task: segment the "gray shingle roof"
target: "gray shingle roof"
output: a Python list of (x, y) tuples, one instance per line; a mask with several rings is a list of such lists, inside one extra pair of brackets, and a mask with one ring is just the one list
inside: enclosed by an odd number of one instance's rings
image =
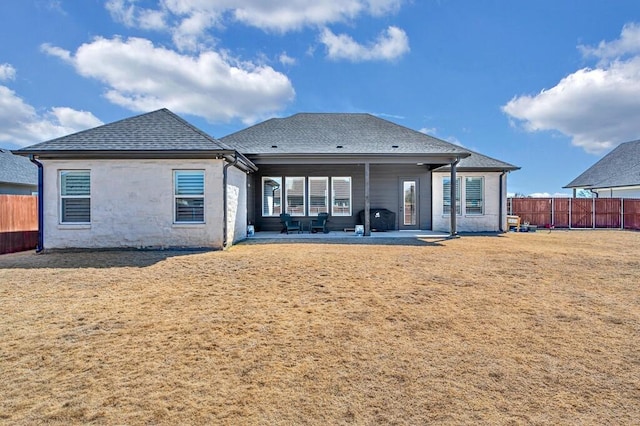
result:
[(568, 184), (564, 188), (607, 188), (640, 185), (640, 140), (621, 144)]
[(136, 116), (44, 142), (21, 149), (16, 153), (35, 153), (45, 151), (172, 151), (227, 150), (227, 146), (193, 126), (167, 109), (161, 109), (156, 111)]
[[(520, 167), (492, 158), (474, 151), (468, 150), (472, 154), (469, 157), (461, 159), (458, 165), (458, 170), (472, 170), (476, 169), (489, 170), (512, 171), (519, 170)], [(441, 171), (450, 170), (450, 166), (444, 166), (436, 170)]]
[(37, 185), (38, 181), (38, 174), (37, 167), (27, 158), (21, 156), (13, 155), (10, 151), (6, 150), (0, 149), (0, 182), (28, 185)]
[(231, 146), (248, 156), (260, 154), (439, 154), (467, 154), (466, 150), (458, 146), (368, 114), (358, 113), (300, 113), (286, 118), (274, 118), (222, 138), (222, 142)]

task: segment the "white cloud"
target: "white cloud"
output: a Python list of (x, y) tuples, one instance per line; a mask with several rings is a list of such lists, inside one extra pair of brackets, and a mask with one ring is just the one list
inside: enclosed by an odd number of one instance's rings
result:
[(185, 50), (197, 49), (203, 46), (211, 47), (210, 42), (215, 41), (208, 32), (211, 28), (224, 26), (225, 22), (235, 21), (264, 30), (283, 33), (307, 27), (319, 27), (332, 23), (348, 21), (362, 15), (382, 16), (396, 12), (405, 0), (221, 0), (214, 1), (206, 0), (162, 0), (157, 9), (139, 7), (136, 0), (108, 0), (106, 6), (113, 19), (130, 27), (139, 27), (144, 29), (167, 30), (172, 33), (174, 42), (178, 48)]
[(76, 110), (66, 107), (54, 107), (42, 113), (37, 112), (35, 108), (27, 103), (12, 90), (5, 86), (0, 86), (0, 141), (23, 146), (43, 141), (100, 125), (101, 121), (89, 112)]
[(408, 37), (402, 29), (390, 25), (387, 30), (379, 35), (375, 42), (370, 43), (365, 46), (353, 40), (349, 35), (343, 34), (337, 35), (327, 28), (324, 29), (320, 37), (320, 41), (326, 45), (328, 57), (335, 60), (344, 59), (355, 62), (378, 60), (393, 60), (400, 57), (409, 51)]
[(628, 25), (623, 28), (620, 39), (610, 42), (601, 42), (597, 48), (580, 47), (585, 54), (609, 60), (600, 62), (596, 68), (583, 68), (562, 79), (556, 86), (535, 95), (525, 95), (514, 97), (501, 109), (529, 132), (552, 130), (558, 131), (572, 138), (573, 145), (583, 148), (586, 152), (599, 153), (610, 149), (623, 142), (640, 138), (640, 47), (640, 37), (635, 36), (639, 31), (637, 25)]
[(437, 132), (437, 128), (433, 127), (431, 128), (425, 127), (419, 129), (419, 132), (430, 135), (435, 135)]
[(214, 122), (222, 122), (237, 118), (250, 123), (283, 108), (295, 95), (291, 82), (287, 77), (268, 66), (238, 61), (223, 54), (211, 51), (203, 52), (195, 56), (180, 54), (162, 47), (154, 46), (152, 42), (139, 38), (119, 39), (97, 38), (91, 42), (81, 45), (74, 54), (61, 54), (62, 49), (43, 46), (45, 51), (67, 60), (82, 76), (99, 80), (107, 86), (105, 97), (113, 103), (138, 112), (143, 112), (166, 107), (176, 112), (200, 116)]
[(288, 66), (295, 65), (297, 61), (296, 60), (296, 59), (289, 56), (286, 52), (282, 52), (279, 57), (279, 59), (280, 63), (286, 66)]
[(15, 78), (16, 72), (15, 68), (11, 65), (7, 63), (3, 64), (0, 64), (0, 81), (14, 80)]
[(586, 58), (590, 56), (606, 61), (611, 59), (623, 57), (626, 55), (640, 54), (640, 24), (631, 23), (624, 26), (621, 32), (620, 38), (610, 42), (602, 41), (595, 47), (579, 45), (578, 48)]

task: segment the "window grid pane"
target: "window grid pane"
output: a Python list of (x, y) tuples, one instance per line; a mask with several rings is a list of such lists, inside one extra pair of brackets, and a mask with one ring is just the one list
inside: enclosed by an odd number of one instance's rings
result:
[(90, 171), (61, 171), (61, 195), (66, 196), (90, 196)]
[(467, 177), (465, 180), (465, 206), (466, 214), (476, 214), (480, 215), (483, 214), (483, 209), (484, 205), (483, 200), (483, 177)]
[(328, 213), (328, 177), (309, 177), (309, 215), (315, 215), (321, 213)]
[[(443, 178), (443, 215), (450, 214), (451, 210), (451, 178)], [(456, 214), (461, 216), (460, 195), (460, 178), (456, 178)]]
[(286, 177), (285, 180), (286, 191), (285, 195), (286, 199), (286, 212), (293, 216), (305, 216), (305, 177)]
[(281, 203), (282, 177), (262, 177), (262, 216), (279, 216), (282, 212)]
[(332, 215), (337, 216), (351, 216), (351, 177), (332, 177)]
[(204, 195), (204, 172), (198, 171), (193, 172), (176, 172), (176, 176), (175, 195)]
[(69, 223), (90, 223), (90, 198), (62, 198), (62, 222)]

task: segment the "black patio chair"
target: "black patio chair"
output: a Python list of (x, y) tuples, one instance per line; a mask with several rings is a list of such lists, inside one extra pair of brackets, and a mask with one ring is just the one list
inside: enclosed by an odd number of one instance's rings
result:
[(311, 223), (311, 227), (310, 231), (313, 233), (320, 231), (324, 233), (328, 233), (329, 231), (327, 226), (328, 218), (328, 213), (319, 213), (316, 219), (312, 219)]
[(302, 231), (301, 222), (298, 220), (293, 220), (290, 214), (282, 213), (280, 215), (280, 219), (283, 226), (281, 232), (285, 232), (288, 234), (291, 232), (296, 232), (301, 233)]

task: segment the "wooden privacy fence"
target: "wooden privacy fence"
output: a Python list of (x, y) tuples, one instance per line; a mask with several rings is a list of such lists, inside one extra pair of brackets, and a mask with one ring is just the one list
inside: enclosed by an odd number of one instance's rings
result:
[(38, 242), (38, 221), (37, 196), (21, 195), (8, 195), (0, 194), (0, 254), (34, 249)]
[(512, 215), (520, 216), (521, 221), (540, 227), (547, 227), (587, 229), (605, 228), (614, 229), (627, 229), (640, 230), (640, 199), (602, 198), (508, 198), (508, 213)]

